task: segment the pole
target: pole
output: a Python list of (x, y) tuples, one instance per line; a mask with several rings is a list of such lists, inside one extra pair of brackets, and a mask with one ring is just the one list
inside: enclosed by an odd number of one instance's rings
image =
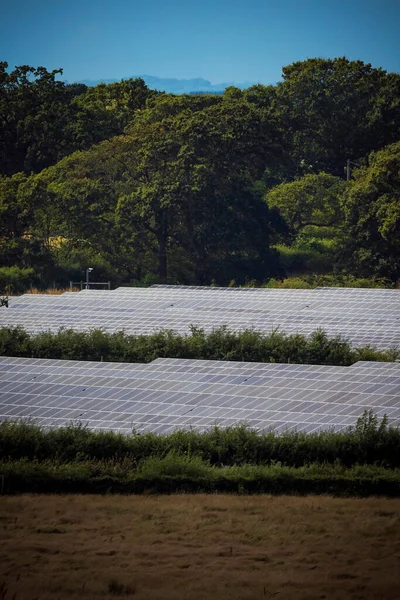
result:
[(347, 176), (347, 181), (349, 181), (351, 176), (351, 167), (350, 165), (351, 163), (350, 159), (347, 159), (347, 170), (346, 168)]
[(86, 269), (86, 290), (90, 289), (89, 288), (89, 269)]

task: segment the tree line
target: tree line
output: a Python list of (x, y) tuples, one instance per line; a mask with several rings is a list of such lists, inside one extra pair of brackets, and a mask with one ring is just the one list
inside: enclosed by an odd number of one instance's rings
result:
[[(97, 277), (128, 283), (168, 282), (204, 285), (255, 282), (259, 284), (291, 275), (296, 261), (298, 273), (322, 270), (360, 277), (381, 277), (393, 285), (400, 277), (400, 76), (358, 61), (339, 59), (311, 59), (284, 67), (282, 81), (274, 86), (257, 85), (244, 90), (230, 86), (223, 94), (172, 95), (150, 90), (141, 78), (90, 87), (61, 82), (62, 69), (50, 72), (43, 67), (20, 66), (10, 72), (7, 63), (0, 63), (0, 284), (13, 283), (16, 288), (31, 279), (46, 285), (50, 280), (62, 284), (77, 278), (88, 265), (95, 267)], [(347, 181), (345, 169), (348, 160), (353, 172)]]

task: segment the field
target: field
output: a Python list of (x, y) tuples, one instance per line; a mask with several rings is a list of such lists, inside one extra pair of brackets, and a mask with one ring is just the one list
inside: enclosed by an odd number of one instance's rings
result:
[(126, 597), (155, 600), (177, 599), (261, 599), (268, 598), (305, 600), (318, 599), (398, 600), (400, 579), (400, 499), (345, 499), (325, 497), (295, 497), (200, 495), (151, 496), (54, 496), (26, 495), (0, 498), (1, 535), (0, 556), (0, 599), (5, 600), (83, 599)]

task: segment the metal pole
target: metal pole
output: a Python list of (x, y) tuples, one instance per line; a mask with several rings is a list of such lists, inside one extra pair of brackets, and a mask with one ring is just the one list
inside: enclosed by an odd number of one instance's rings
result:
[(350, 159), (347, 159), (347, 170), (346, 168), (347, 176), (347, 181), (349, 181), (351, 176), (351, 170), (350, 161), (351, 163)]
[(73, 287), (73, 283), (70, 279), (70, 291), (72, 292)]
[(112, 282), (108, 281), (108, 290), (112, 289), (111, 288), (111, 283)]
[(86, 269), (86, 290), (90, 289), (89, 288), (89, 269)]

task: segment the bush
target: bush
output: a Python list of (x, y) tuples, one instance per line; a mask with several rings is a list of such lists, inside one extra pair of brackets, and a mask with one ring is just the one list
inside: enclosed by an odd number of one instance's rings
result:
[(35, 272), (33, 268), (21, 268), (17, 266), (5, 267), (0, 267), (0, 294), (17, 294), (22, 293), (28, 289), (30, 284), (35, 279)]
[(197, 479), (206, 478), (210, 472), (210, 465), (203, 460), (200, 456), (192, 456), (189, 454), (183, 454), (171, 449), (165, 457), (151, 456), (142, 462), (138, 469), (141, 476), (149, 478), (170, 477), (187, 477)]
[[(400, 471), (368, 466), (356, 466), (349, 468), (338, 465), (310, 465), (299, 468), (287, 467), (277, 464), (266, 466), (247, 465), (232, 467), (212, 467), (194, 457), (181, 460), (176, 456), (169, 456), (156, 462), (147, 462), (147, 466), (143, 470), (128, 469), (111, 472), (108, 465), (100, 463), (70, 464), (63, 465), (30, 461), (4, 461), (0, 463), (0, 469), (5, 478), (5, 493), (11, 494), (22, 493), (138, 493), (214, 492), (292, 494), (322, 494), (356, 496), (383, 495), (398, 497), (400, 493)], [(173, 462), (176, 466), (171, 469)]]
[[(166, 435), (158, 435), (150, 433), (126, 435), (109, 431), (94, 431), (80, 425), (51, 429), (46, 429), (30, 422), (4, 422), (0, 424), (0, 456), (14, 461), (24, 459), (42, 462), (48, 460), (61, 464), (72, 462), (79, 464), (89, 461), (108, 461), (113, 467), (124, 468), (128, 465), (138, 465), (142, 472), (149, 471), (160, 473), (159, 459), (163, 459), (162, 468), (174, 474), (188, 472), (189, 467), (197, 469), (198, 475), (203, 467), (195, 461), (203, 461), (212, 466), (270, 465), (274, 463), (295, 467), (301, 467), (311, 463), (326, 464), (340, 464), (349, 468), (357, 464), (378, 466), (388, 468), (400, 468), (400, 429), (388, 427), (386, 419), (379, 421), (375, 415), (369, 412), (363, 414), (354, 427), (342, 432), (324, 431), (312, 434), (289, 432), (278, 434), (272, 432), (260, 434), (244, 425), (224, 429), (215, 427), (203, 433), (193, 430), (176, 432)], [(190, 466), (186, 461), (190, 459)]]
[(277, 330), (268, 335), (252, 329), (239, 332), (230, 331), (225, 327), (221, 327), (209, 333), (205, 333), (202, 329), (192, 328), (190, 335), (181, 336), (172, 331), (165, 330), (149, 335), (131, 335), (123, 332), (107, 333), (100, 330), (81, 332), (70, 330), (61, 330), (57, 333), (47, 332), (36, 334), (29, 334), (20, 327), (11, 328), (3, 327), (0, 331), (0, 355), (60, 359), (124, 362), (136, 362), (147, 363), (159, 357), (265, 362), (287, 362), (305, 364), (350, 365), (359, 360), (392, 361), (399, 357), (399, 352), (395, 350), (380, 351), (370, 347), (355, 349), (344, 339), (339, 336), (330, 338), (320, 329), (308, 337), (298, 334), (288, 335)]
[(268, 283), (263, 286), (269, 288), (292, 289), (313, 289), (317, 287), (340, 287), (363, 288), (391, 288), (396, 287), (390, 280), (382, 278), (357, 278), (348, 274), (327, 274), (315, 273), (313, 274), (304, 274), (296, 276), (291, 276), (282, 280), (270, 279)]

